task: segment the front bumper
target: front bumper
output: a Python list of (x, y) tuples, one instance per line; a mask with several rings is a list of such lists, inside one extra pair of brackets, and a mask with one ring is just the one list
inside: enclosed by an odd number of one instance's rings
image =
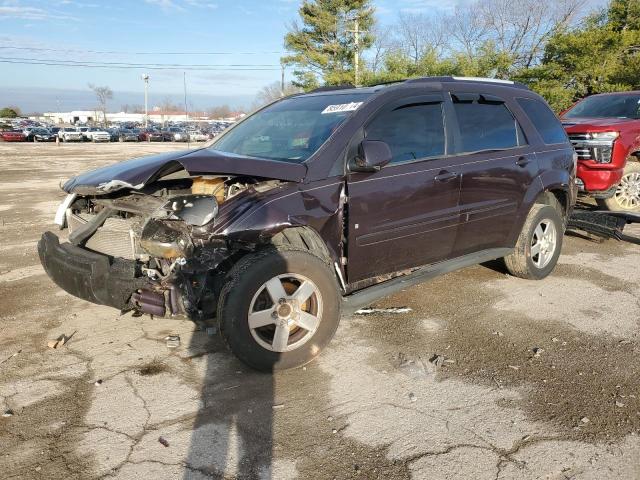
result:
[(61, 288), (72, 295), (96, 304), (105, 305), (123, 310), (130, 307), (130, 300), (133, 293), (149, 284), (149, 279), (140, 276), (135, 262), (111, 257), (90, 251), (73, 245), (69, 243), (60, 243), (58, 237), (51, 232), (45, 232), (38, 244), (38, 251), (41, 263), (49, 277)]
[(584, 184), (584, 189), (586, 193), (599, 192), (606, 192), (618, 185), (623, 175), (623, 169), (619, 168), (613, 168), (609, 164), (605, 167), (599, 165), (593, 166), (588, 163), (583, 161), (578, 161), (577, 176)]

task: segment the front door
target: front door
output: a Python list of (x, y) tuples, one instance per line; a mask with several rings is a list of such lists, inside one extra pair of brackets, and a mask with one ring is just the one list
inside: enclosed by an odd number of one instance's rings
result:
[(449, 146), (446, 138), (444, 109), (441, 95), (429, 95), (403, 99), (387, 106), (366, 125), (360, 137), (387, 142), (393, 155), (392, 161), (380, 170), (372, 173), (352, 172), (348, 178), (348, 212), (347, 271), (349, 283), (450, 258), (459, 219), (459, 205), (460, 174), (447, 156)]

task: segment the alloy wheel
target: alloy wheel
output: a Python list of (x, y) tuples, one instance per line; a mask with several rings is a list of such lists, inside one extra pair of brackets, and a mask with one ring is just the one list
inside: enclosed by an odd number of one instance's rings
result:
[(614, 196), (618, 204), (622, 207), (629, 210), (640, 207), (640, 173), (636, 172), (632, 172), (623, 176), (621, 181), (616, 190)]
[(554, 256), (557, 244), (557, 231), (553, 221), (544, 218), (537, 226), (534, 231), (530, 249), (532, 261), (537, 268), (542, 269), (546, 267)]
[(288, 273), (274, 277), (262, 285), (255, 294), (250, 304), (248, 312), (248, 322), (251, 333), (256, 342), (264, 348), (276, 352), (285, 352), (294, 350), (308, 341), (316, 331), (321, 321), (323, 304), (320, 290), (311, 280), (299, 274)]

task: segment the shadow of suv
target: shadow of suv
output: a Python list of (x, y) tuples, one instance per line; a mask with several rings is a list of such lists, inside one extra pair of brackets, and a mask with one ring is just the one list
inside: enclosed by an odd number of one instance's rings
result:
[(324, 89), (275, 101), (226, 131), (206, 148), (135, 159), (85, 173), (68, 180), (62, 188), (69, 194), (56, 214), (56, 223), (67, 230), (68, 242), (47, 231), (38, 244), (40, 259), (49, 276), (65, 291), (92, 302), (158, 316), (180, 316), (195, 319), (215, 318), (230, 349), (247, 364), (264, 371), (305, 365), (327, 345), (337, 328), (340, 316), (406, 286), (455, 269), (503, 257), (508, 271), (523, 278), (542, 279), (552, 271), (560, 254), (565, 224), (576, 198), (574, 150), (557, 118), (542, 99), (522, 85), (502, 80), (441, 77), (418, 79), (375, 87)]

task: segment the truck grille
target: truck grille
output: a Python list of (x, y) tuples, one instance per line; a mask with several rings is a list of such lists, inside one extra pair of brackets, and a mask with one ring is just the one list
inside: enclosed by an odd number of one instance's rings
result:
[(573, 133), (569, 134), (569, 138), (575, 150), (579, 160), (588, 160), (592, 159), (591, 149), (582, 142), (590, 139), (588, 134), (580, 133)]

